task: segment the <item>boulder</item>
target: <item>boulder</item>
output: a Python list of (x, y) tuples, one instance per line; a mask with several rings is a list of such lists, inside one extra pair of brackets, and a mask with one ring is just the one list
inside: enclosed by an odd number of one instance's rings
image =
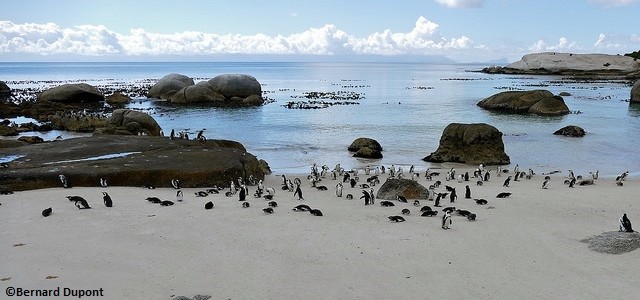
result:
[(20, 136), (22, 137), (18, 138), (18, 141), (24, 142), (30, 144), (35, 144), (44, 142), (44, 141), (41, 137), (35, 136)]
[(18, 131), (16, 127), (12, 126), (4, 125), (5, 124), (0, 124), (0, 136), (16, 136), (18, 135)]
[(0, 186), (14, 191), (60, 187), (59, 174), (64, 174), (74, 186), (96, 187), (100, 178), (107, 179), (111, 186), (130, 186), (139, 187), (148, 184), (158, 187), (170, 187), (171, 179), (179, 179), (185, 188), (203, 188), (215, 185), (224, 186), (240, 177), (247, 178), (251, 175), (257, 179), (264, 179), (265, 162), (261, 162), (253, 155), (245, 151), (242, 145), (234, 141), (215, 140), (199, 141), (147, 136), (124, 136), (103, 135), (97, 136), (76, 138), (12, 148), (0, 148), (0, 156), (15, 156), (20, 157), (11, 162), (11, 172), (4, 172), (0, 178)]
[(440, 163), (445, 162), (455, 162), (469, 164), (501, 165), (510, 164), (510, 157), (504, 152), (504, 145), (502, 139), (502, 132), (490, 125), (482, 123), (470, 124), (450, 123), (444, 130), (439, 143), (438, 149), (423, 159), (424, 161)]
[(355, 157), (362, 158), (375, 159), (379, 159), (383, 158), (381, 151), (367, 147), (363, 147), (359, 149), (358, 149), (356, 153), (352, 156)]
[(243, 74), (223, 74), (210, 79), (208, 82), (212, 89), (214, 91), (223, 95), (228, 99), (232, 97), (237, 97), (246, 98), (252, 95), (262, 96), (260, 84), (255, 77)]
[(585, 71), (589, 71), (593, 72), (598, 71), (603, 73), (608, 72), (631, 72), (640, 70), (640, 62), (635, 61), (633, 57), (620, 55), (600, 54), (581, 54), (550, 52), (539, 53), (525, 54), (520, 61), (509, 64), (506, 68), (526, 71), (531, 70), (545, 70), (548, 72)]
[(122, 93), (118, 91), (117, 91), (112, 94), (106, 97), (106, 102), (111, 105), (114, 106), (122, 106), (130, 102), (131, 102), (131, 98), (129, 96)]
[(630, 102), (633, 103), (640, 103), (640, 80), (637, 80), (633, 86), (630, 93)]
[(588, 244), (589, 249), (597, 252), (611, 254), (621, 254), (633, 251), (640, 247), (640, 234), (637, 232), (625, 232), (611, 231), (609, 232), (605, 232), (597, 236), (582, 240), (580, 241)]
[(203, 102), (223, 102), (226, 98), (222, 95), (213, 91), (208, 82), (200, 82), (195, 85), (186, 86), (171, 96), (169, 100), (173, 103), (178, 103), (183, 104)]
[(48, 89), (39, 94), (37, 98), (38, 101), (60, 102), (65, 103), (96, 103), (105, 100), (103, 94), (96, 88), (88, 84), (82, 83), (75, 84), (65, 84)]
[(12, 95), (11, 89), (9, 87), (5, 82), (1, 81), (0, 82), (0, 100), (4, 100), (9, 99)]
[(530, 113), (542, 115), (564, 115), (570, 112), (561, 96), (555, 96), (550, 92), (546, 90), (534, 90), (530, 91), (511, 91), (501, 92), (484, 99), (476, 104), (484, 109), (494, 110), (511, 113), (517, 113), (521, 114)]
[(386, 180), (382, 186), (378, 190), (378, 191), (375, 197), (379, 199), (392, 200), (398, 199), (395, 197), (399, 195), (406, 197), (408, 199), (428, 199), (428, 192), (427, 188), (415, 181), (408, 179), (395, 179), (391, 178)]
[(369, 138), (363, 137), (361, 137), (356, 139), (352, 142), (348, 148), (348, 151), (356, 152), (362, 148), (366, 147), (372, 149), (370, 150), (383, 151), (383, 149), (381, 145), (376, 140)]
[(586, 134), (585, 133), (584, 129), (578, 126), (573, 125), (569, 125), (562, 128), (558, 130), (553, 133), (555, 135), (560, 135), (574, 137), (582, 137)]
[[(152, 136), (160, 136), (161, 129), (157, 122), (148, 114), (128, 109), (115, 109), (111, 116), (106, 122), (110, 125), (107, 127), (115, 127), (113, 132), (117, 133), (119, 128), (121, 134), (123, 129), (134, 135), (141, 133)], [(103, 129), (97, 133), (108, 133), (112, 131)]]
[(184, 75), (174, 73), (165, 76), (162, 78), (154, 85), (150, 88), (147, 94), (147, 97), (168, 100), (177, 92), (186, 87), (194, 84), (193, 79)]

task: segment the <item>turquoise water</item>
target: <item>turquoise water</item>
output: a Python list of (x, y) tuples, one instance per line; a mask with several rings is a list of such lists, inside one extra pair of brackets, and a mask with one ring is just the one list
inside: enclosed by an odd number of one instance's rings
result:
[[(150, 82), (170, 73), (179, 73), (195, 78), (196, 82), (227, 73), (241, 73), (253, 75), (262, 83), (265, 96), (276, 101), (258, 108), (226, 109), (203, 107), (178, 107), (142, 98), (130, 107), (144, 109), (152, 115), (167, 134), (173, 129), (188, 131), (194, 136), (199, 129), (205, 129), (205, 137), (238, 140), (253, 154), (267, 161), (275, 172), (307, 172), (312, 163), (333, 166), (338, 163), (347, 168), (362, 168), (367, 165), (415, 165), (418, 171), (434, 166), (421, 160), (436, 149), (443, 130), (449, 123), (488, 123), (503, 132), (506, 151), (513, 163), (540, 172), (573, 169), (576, 175), (599, 169), (601, 176), (615, 176), (628, 169), (633, 174), (640, 172), (640, 107), (628, 104), (630, 84), (624, 81), (577, 82), (567, 77), (496, 75), (471, 72), (485, 67), (480, 65), (446, 65), (394, 63), (191, 63), (0, 63), (0, 78), (14, 88), (48, 85), (44, 81), (80, 81), (98, 85)], [(582, 113), (556, 117), (510, 115), (488, 112), (476, 106), (478, 101), (493, 94), (510, 89), (532, 90), (538, 88), (547, 89), (554, 93), (569, 92), (571, 96), (563, 97), (570, 109)], [(334, 92), (339, 91), (352, 92), (365, 97), (356, 105), (337, 105), (322, 109), (287, 109), (282, 105), (299, 99), (305, 92)], [(352, 158), (346, 147), (357, 137), (370, 137), (379, 141), (384, 148), (382, 160), (371, 161)], [(554, 131), (567, 125), (579, 125), (588, 132), (584, 138), (568, 138), (551, 135)]]

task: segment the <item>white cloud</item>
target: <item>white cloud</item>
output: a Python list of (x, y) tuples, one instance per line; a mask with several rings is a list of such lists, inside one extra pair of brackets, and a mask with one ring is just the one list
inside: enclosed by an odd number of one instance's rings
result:
[(594, 44), (594, 48), (601, 50), (611, 49), (622, 52), (627, 51), (637, 51), (640, 47), (640, 36), (635, 34), (627, 36), (621, 35), (606, 35), (601, 33)]
[(262, 34), (248, 35), (229, 34), (225, 35), (190, 31), (168, 34), (147, 32), (143, 29), (132, 29), (126, 34), (120, 34), (112, 31), (101, 25), (84, 25), (71, 28), (61, 28), (54, 23), (38, 24), (18, 24), (8, 21), (0, 21), (0, 53), (36, 54), (45, 55), (55, 54), (102, 55), (126, 55), (133, 56), (156, 55), (201, 55), (224, 54), (310, 54), (315, 55), (360, 54), (397, 55), (408, 54), (443, 54), (450, 49), (464, 49), (473, 47), (473, 41), (466, 36), (445, 38), (438, 33), (439, 25), (420, 16), (410, 32), (393, 32), (388, 29), (381, 32), (375, 32), (363, 38), (353, 36), (339, 29), (334, 25), (328, 24), (318, 28), (310, 28), (302, 32), (284, 36), (280, 35), (270, 36)]
[[(452, 8), (472, 8), (481, 7), (483, 4), (484, 0), (434, 0), (438, 3), (445, 6)], [(626, 1), (630, 1), (632, 0), (628, 0)]]
[(607, 6), (624, 6), (632, 4), (635, 2), (638, 2), (638, 0), (590, 0), (588, 1), (592, 3), (601, 4)]
[(529, 47), (529, 50), (533, 52), (556, 51), (561, 51), (578, 50), (579, 48), (575, 42), (570, 42), (566, 37), (560, 37), (557, 44), (553, 45), (549, 45), (545, 40), (541, 39), (537, 41)]

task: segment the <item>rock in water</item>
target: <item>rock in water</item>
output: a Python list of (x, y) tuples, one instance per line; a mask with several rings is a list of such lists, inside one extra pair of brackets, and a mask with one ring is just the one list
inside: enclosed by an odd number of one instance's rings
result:
[(553, 133), (555, 135), (560, 135), (574, 137), (582, 137), (586, 134), (585, 133), (584, 129), (578, 126), (573, 125), (569, 125), (562, 128), (558, 130)]
[(476, 104), (485, 109), (511, 113), (525, 114), (530, 113), (542, 115), (564, 115), (570, 113), (569, 109), (561, 96), (555, 96), (550, 92), (546, 90), (534, 90), (530, 91), (511, 91), (501, 92), (486, 98)]
[(454, 162), (470, 164), (500, 165), (509, 164), (510, 160), (509, 156), (504, 152), (504, 144), (502, 140), (502, 132), (490, 125), (482, 123), (470, 124), (450, 123), (444, 130), (437, 150), (426, 157), (422, 159), (429, 162), (443, 163), (441, 162)]

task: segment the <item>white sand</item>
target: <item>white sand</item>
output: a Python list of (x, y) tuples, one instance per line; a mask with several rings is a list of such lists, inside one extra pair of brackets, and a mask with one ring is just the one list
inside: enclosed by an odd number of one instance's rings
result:
[[(477, 221), (471, 222), (454, 214), (451, 230), (440, 229), (441, 217), (420, 217), (419, 208), (395, 201), (396, 207), (385, 208), (378, 205), (364, 206), (359, 188), (345, 187), (344, 194), (353, 193), (355, 200), (335, 197), (334, 187), (337, 182), (326, 178), (319, 184), (329, 186), (329, 191), (321, 192), (310, 187), (305, 175), (293, 176), (303, 179), (304, 201), (295, 200), (292, 193), (280, 190), (280, 176), (268, 175), (264, 185), (275, 187), (278, 206), (272, 216), (262, 213), (268, 201), (251, 197), (256, 187), (250, 187), (250, 208), (243, 209), (237, 198), (218, 195), (197, 199), (193, 193), (202, 189), (183, 189), (185, 201), (170, 207), (162, 207), (143, 200), (150, 195), (166, 200), (175, 200), (175, 190), (166, 188), (153, 190), (119, 187), (34, 190), (0, 197), (0, 275), (1, 299), (6, 299), (5, 288), (44, 289), (57, 287), (75, 289), (104, 289), (104, 299), (169, 299), (174, 295), (192, 296), (196, 294), (212, 295), (214, 299), (440, 299), (593, 299), (636, 298), (639, 293), (640, 250), (618, 255), (593, 252), (579, 240), (618, 229), (618, 219), (625, 211), (636, 227), (640, 227), (639, 195), (640, 180), (630, 177), (623, 187), (616, 186), (611, 178), (597, 180), (596, 185), (571, 188), (562, 184), (562, 174), (554, 175), (549, 190), (541, 190), (543, 175), (502, 187), (503, 177), (494, 177), (482, 186), (469, 182), (444, 181), (444, 172), (437, 180), (456, 188), (459, 196), (455, 206), (477, 213)], [(66, 199), (66, 195), (80, 195), (88, 200), (94, 209), (80, 211)], [(305, 212), (294, 212), (290, 208), (302, 203), (321, 209), (325, 216), (317, 217)], [(466, 183), (470, 185), (473, 198), (486, 198), (490, 204), (481, 207), (463, 196)], [(409, 208), (412, 213), (403, 223), (392, 223), (386, 217), (400, 214), (401, 208)], [(114, 208), (103, 207), (101, 193), (105, 189), (114, 200)], [(494, 198), (501, 191), (513, 192), (507, 200)], [(53, 207), (53, 216), (43, 218), (40, 211)], [(212, 200), (216, 208), (207, 212), (202, 206)], [(419, 182), (427, 186), (432, 183), (420, 177)], [(433, 202), (422, 200), (420, 204), (433, 206)], [(450, 205), (447, 198), (442, 206)]]

